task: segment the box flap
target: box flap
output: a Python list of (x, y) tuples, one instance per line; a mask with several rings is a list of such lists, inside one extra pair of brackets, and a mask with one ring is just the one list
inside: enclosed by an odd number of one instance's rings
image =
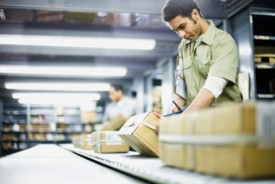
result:
[(148, 114), (149, 113), (144, 113), (142, 114), (136, 115), (129, 118), (128, 120), (122, 127), (119, 131), (119, 134), (132, 134), (136, 129), (143, 121), (144, 119)]

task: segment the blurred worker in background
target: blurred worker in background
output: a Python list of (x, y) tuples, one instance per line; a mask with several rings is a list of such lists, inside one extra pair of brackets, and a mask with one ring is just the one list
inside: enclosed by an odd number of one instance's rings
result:
[(109, 97), (111, 101), (111, 103), (107, 105), (103, 119), (103, 123), (106, 124), (112, 120), (112, 119), (121, 117), (121, 116), (126, 120), (131, 116), (136, 114), (137, 106), (137, 104), (135, 100), (124, 96), (124, 89), (122, 85), (114, 84), (113, 84), (109, 90)]

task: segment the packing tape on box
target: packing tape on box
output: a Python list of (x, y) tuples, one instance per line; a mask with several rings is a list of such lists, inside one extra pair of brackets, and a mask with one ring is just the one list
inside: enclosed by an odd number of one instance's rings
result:
[(102, 143), (105, 143), (107, 145), (120, 145), (124, 143), (124, 141), (111, 141), (103, 140), (99, 140), (97, 141), (93, 141), (92, 145), (94, 146), (98, 145)]
[(93, 140), (92, 143), (93, 146), (99, 145), (101, 143), (105, 143), (107, 145), (120, 145), (124, 143), (125, 141), (118, 136), (117, 133), (111, 132), (113, 133), (107, 132), (105, 132), (105, 139), (102, 139), (101, 136), (103, 134), (99, 133), (96, 135), (97, 139), (98, 140)]
[(237, 135), (179, 135), (161, 134), (163, 135), (159, 135), (159, 140), (165, 142), (175, 143), (178, 144), (199, 145), (223, 146), (234, 145), (240, 145), (255, 144), (259, 145), (263, 142), (269, 143), (268, 146), (260, 147), (261, 148), (275, 148), (275, 138), (271, 136), (267, 137), (268, 136), (260, 137), (256, 135), (247, 135), (243, 134)]
[[(261, 140), (262, 139), (254, 135), (244, 135), (246, 134), (238, 135), (173, 135), (167, 134), (169, 135), (162, 134), (164, 135), (159, 135), (159, 140), (165, 142), (175, 143), (179, 144), (202, 145), (209, 145), (218, 146), (233, 145), (256, 144), (260, 142)], [(275, 141), (275, 139), (270, 137), (270, 138), (266, 140), (272, 141)]]
[(142, 124), (147, 127), (154, 130), (156, 129), (156, 126), (154, 126), (144, 121), (143, 120)]

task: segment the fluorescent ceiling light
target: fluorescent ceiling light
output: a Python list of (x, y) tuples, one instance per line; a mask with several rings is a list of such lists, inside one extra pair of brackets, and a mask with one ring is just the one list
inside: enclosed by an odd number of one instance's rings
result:
[(150, 39), (138, 39), (122, 38), (118, 38), (88, 37), (84, 37), (62, 36), (57, 36), (35, 35), (22, 35), (2, 34), (0, 37), (0, 44), (5, 45), (13, 45), (36, 46), (40, 46), (61, 47), (84, 48), (89, 48), (110, 49), (145, 50), (153, 50), (156, 44), (156, 40)]
[(43, 82), (38, 83), (24, 82), (9, 82), (5, 83), (5, 89), (18, 90), (24, 90), (43, 91), (83, 91), (87, 92), (92, 91), (108, 91), (110, 87), (110, 84), (104, 83), (53, 83), (47, 82), (41, 83)]
[(94, 103), (95, 102), (90, 100), (76, 99), (69, 99), (63, 98), (65, 99), (46, 98), (45, 99), (39, 98), (22, 98), (24, 99), (19, 99), (18, 102), (22, 104), (35, 104), (46, 105), (44, 104), (53, 105), (83, 105), (87, 104), (88, 105), (92, 103)]
[(85, 101), (89, 100), (96, 101), (100, 99), (100, 94), (96, 93), (41, 93), (37, 92), (39, 93), (13, 93), (12, 96), (13, 98), (18, 99), (55, 99), (68, 99), (69, 101), (73, 99), (81, 100)]
[(28, 104), (38, 104), (45, 105), (43, 104), (60, 105), (84, 105), (89, 106), (96, 103), (94, 102), (100, 99), (100, 95), (96, 93), (13, 93), (12, 96), (13, 98), (18, 99), (19, 103)]
[(4, 74), (23, 75), (44, 76), (58, 76), (87, 77), (121, 77), (126, 75), (128, 70), (124, 67), (77, 67), (55, 66), (35, 66), (13, 65), (0, 65), (0, 73)]

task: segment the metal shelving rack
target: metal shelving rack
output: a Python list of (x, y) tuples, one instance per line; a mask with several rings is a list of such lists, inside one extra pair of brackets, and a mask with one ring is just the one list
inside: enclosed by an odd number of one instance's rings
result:
[[(275, 23), (275, 9), (271, 10), (259, 9), (255, 8), (254, 10), (252, 7), (251, 11), (252, 25), (254, 37), (253, 42), (254, 50), (254, 54), (256, 54), (256, 51), (258, 47), (266, 47), (267, 49), (268, 50), (273, 49), (274, 56), (275, 54), (275, 34), (274, 32), (275, 30), (272, 25)], [(265, 58), (268, 59), (264, 62), (260, 64), (255, 64), (256, 82), (256, 94), (257, 94), (256, 98), (259, 99), (275, 99), (275, 90), (275, 86), (273, 86), (274, 89), (270, 89), (272, 88), (270, 84), (272, 79), (273, 80), (275, 81), (275, 63), (271, 62), (270, 63), (270, 58)], [(268, 19), (268, 21), (265, 20)]]
[[(268, 47), (270, 51), (271, 47), (275, 48), (275, 29), (272, 28), (275, 22), (275, 7), (265, 8), (268, 6), (252, 5), (240, 13), (234, 16), (231, 21), (232, 25), (232, 30), (233, 36), (237, 43), (240, 55), (240, 72), (248, 72), (250, 76), (250, 99), (257, 100), (275, 100), (274, 88), (273, 91), (269, 85), (272, 79), (275, 80), (275, 64), (270, 62), (268, 57), (266, 61), (257, 63), (255, 61), (255, 57), (259, 52), (259, 48)], [(268, 17), (268, 21), (264, 20)]]
[[(28, 147), (27, 145), (28, 143), (26, 127), (27, 125), (27, 110), (26, 106), (11, 103), (11, 104), (2, 103), (1, 120), (1, 155), (5, 155), (11, 153), (22, 150), (22, 146), (24, 147)], [(13, 145), (11, 149), (6, 149), (3, 147), (7, 147), (7, 144)], [(8, 135), (12, 137), (13, 138), (8, 138), (2, 139), (6, 136), (3, 135)], [(17, 126), (16, 130), (13, 130), (12, 127), (15, 126), (16, 124)]]
[[(81, 119), (81, 111), (79, 107), (64, 107), (64, 109), (68, 109), (75, 110), (75, 114), (67, 114), (59, 115), (65, 117), (64, 122), (60, 122), (57, 117), (59, 117), (56, 112), (57, 108), (56, 106), (27, 105), (4, 103), (0, 102), (0, 129), (1, 127), (0, 136), (0, 156), (5, 155), (12, 153), (37, 145), (37, 144), (50, 143), (58, 144), (63, 143), (71, 143), (71, 135), (81, 134), (83, 131), (83, 127)], [(6, 142), (10, 142), (11, 146), (17, 147), (17, 149), (12, 149), (14, 148), (4, 150), (3, 145), (1, 145)], [(39, 128), (40, 124), (44, 124), (50, 127), (51, 123), (52, 123), (54, 127), (50, 129)], [(15, 124), (19, 125), (24, 124), (22, 129), (13, 130), (12, 127)], [(12, 135), (12, 139), (3, 139), (3, 133)], [(63, 124), (67, 126), (63, 129), (57, 130), (59, 124)], [(32, 130), (28, 128), (34, 123), (34, 126), (38, 126), (38, 128)], [(67, 139), (58, 140), (58, 134), (60, 137), (64, 137)], [(52, 139), (48, 139), (46, 135), (51, 134)], [(78, 130), (73, 130), (74, 126), (79, 126)], [(24, 139), (21, 139), (21, 134), (25, 134)], [(25, 144), (25, 147), (20, 147), (21, 144)], [(34, 135), (39, 135), (39, 139)], [(69, 119), (72, 118), (72, 121)], [(45, 139), (41, 138), (45, 137)]]

